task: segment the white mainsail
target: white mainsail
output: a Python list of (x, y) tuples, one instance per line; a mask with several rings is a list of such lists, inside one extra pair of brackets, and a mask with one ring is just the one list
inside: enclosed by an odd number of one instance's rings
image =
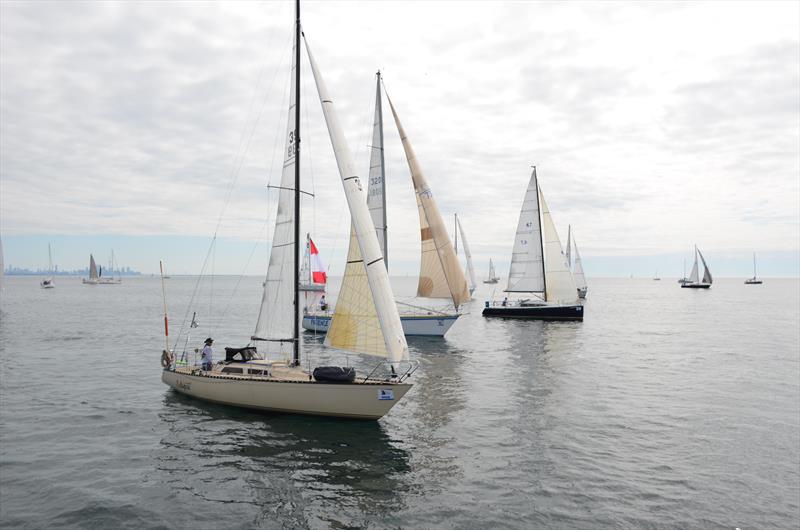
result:
[(461, 237), (463, 250), (466, 260), (469, 279), (469, 290), (471, 294), (475, 290), (477, 285), (474, 267), (472, 260), (472, 255), (459, 218), (455, 216), (457, 227)]
[(697, 248), (697, 253), (698, 253), (702, 262), (704, 268), (704, 272), (702, 282), (704, 283), (711, 284), (713, 281), (712, 276), (701, 252)]
[[(383, 261), (383, 257), (354, 163), (331, 99), (307, 41), (306, 49), (311, 65), (328, 130), (351, 215), (352, 231), (356, 237), (351, 237), (351, 248), (348, 252), (348, 263), (353, 256), (354, 265), (364, 268), (370, 290), (352, 295), (340, 292), (339, 297), (358, 299), (357, 304), (362, 308), (370, 303), (378, 317), (358, 324), (365, 328), (370, 327), (373, 337), (380, 337), (383, 341), (383, 347), (377, 344), (369, 344), (363, 352), (378, 355), (386, 355), (392, 363), (409, 359), (408, 348), (389, 281), (388, 273)], [(354, 322), (353, 313), (339, 310), (339, 300), (325, 341), (325, 345), (351, 350), (347, 337), (360, 336), (349, 332)], [(353, 248), (357, 243), (358, 251)], [(363, 279), (358, 282), (363, 286)]]
[(467, 282), (454, 250), (451, 240), (429, 186), (391, 100), (386, 94), (403, 145), (415, 189), (419, 213), (421, 241), (421, 264), (417, 295), (421, 297), (442, 298), (451, 298), (456, 308), (470, 299)]
[(575, 257), (574, 262), (573, 275), (576, 287), (580, 290), (586, 288), (587, 284), (584, 272), (582, 267), (582, 263), (579, 251), (576, 243), (574, 243), (574, 253)]
[[(535, 168), (534, 168), (525, 195), (518, 222), (512, 255), (506, 292), (545, 292), (544, 261), (540, 220), (538, 182)], [(490, 259), (490, 279), (494, 277)]]
[(573, 303), (577, 300), (577, 291), (573, 276), (568, 266), (564, 252), (548, 207), (539, 187), (539, 196), (542, 213), (543, 240), (545, 251), (545, 271), (546, 301)]
[(694, 262), (689, 278), (689, 283), (695, 283), (699, 282), (698, 266), (697, 255), (697, 249), (695, 246), (695, 257)]
[(92, 254), (90, 254), (89, 279), (95, 279), (95, 280), (99, 278), (97, 267), (94, 259)]
[(386, 204), (384, 146), (381, 96), (380, 87), (381, 77), (378, 71), (377, 76), (376, 98), (370, 161), (367, 200), (368, 207), (372, 218), (381, 251), (384, 257), (385, 265), (388, 271)]
[(294, 255), (295, 251), (294, 230), (294, 210), (296, 147), (295, 135), (296, 128), (295, 119), (296, 91), (295, 80), (296, 56), (295, 43), (293, 47), (292, 57), (290, 97), (283, 165), (272, 245), (262, 297), (260, 310), (253, 338), (266, 341), (266, 350), (286, 350), (282, 348), (270, 348), (270, 345), (292, 345), (294, 341), (294, 294), (295, 270)]

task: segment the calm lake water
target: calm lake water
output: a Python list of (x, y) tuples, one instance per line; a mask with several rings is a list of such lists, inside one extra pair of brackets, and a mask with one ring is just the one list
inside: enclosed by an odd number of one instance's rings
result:
[[(0, 526), (10, 528), (539, 528), (798, 528), (800, 512), (800, 282), (769, 279), (761, 286), (745, 286), (740, 279), (720, 279), (707, 291), (680, 289), (675, 279), (591, 279), (584, 323), (544, 323), (484, 319), (479, 312), (492, 286), (481, 285), (473, 303), (444, 340), (410, 339), (411, 357), (421, 363), (410, 392), (381, 422), (360, 422), (252, 413), (184, 398), (161, 383), (159, 359), (163, 341), (161, 286), (157, 278), (126, 278), (121, 286), (83, 286), (77, 278), (57, 277), (55, 290), (39, 290), (37, 278), (6, 277), (0, 324)], [(253, 329), (261, 296), (261, 278), (217, 278), (204, 282), (192, 306), (201, 325), (192, 335), (190, 348), (213, 334), (217, 358), (225, 345), (244, 346)], [(172, 330), (177, 335), (197, 279), (176, 277), (166, 281)], [(314, 364), (330, 360), (318, 337), (306, 334), (307, 351)], [(413, 293), (414, 278), (392, 279), (400, 293)], [(370, 359), (350, 358), (357, 366), (369, 366)]]

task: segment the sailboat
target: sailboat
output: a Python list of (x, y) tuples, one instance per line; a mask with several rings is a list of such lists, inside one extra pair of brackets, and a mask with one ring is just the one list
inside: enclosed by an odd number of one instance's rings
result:
[[(578, 249), (577, 244), (574, 240), (574, 235), (571, 234), (571, 224), (568, 230), (568, 248), (569, 250), (569, 240), (572, 239), (575, 257), (574, 264), (572, 270), (578, 296), (581, 299), (585, 299), (588, 292), (588, 287), (584, 272), (583, 270), (581, 257)], [(568, 266), (570, 263), (570, 251), (568, 250), (567, 256)]]
[(458, 235), (461, 234), (462, 246), (466, 261), (469, 281), (469, 293), (471, 297), (476, 288), (476, 279), (471, 252), (460, 221), (457, 214), (454, 214), (455, 219), (454, 238), (454, 249), (456, 256), (458, 253)]
[(762, 284), (762, 280), (757, 277), (756, 268), (756, 257), (754, 252), (753, 254), (753, 259), (754, 275), (752, 278), (746, 279), (744, 283), (749, 285), (753, 285)]
[[(409, 361), (408, 350), (380, 248), (350, 152), (328, 91), (306, 39), (306, 48), (351, 216), (351, 235), (344, 278), (325, 345), (347, 351), (382, 356), (388, 359), (366, 376), (356, 377), (355, 369), (347, 367), (318, 367), (310, 373), (300, 367), (301, 350), (299, 288), (300, 256), (300, 142), (300, 55), (301, 39), (300, 6), (297, 0), (292, 65), (293, 70), (285, 155), (273, 241), (260, 310), (250, 344), (243, 348), (226, 348), (226, 361), (215, 364), (210, 371), (175, 364), (169, 344), (165, 313), (165, 340), (168, 346), (162, 353), (162, 380), (176, 391), (208, 401), (258, 410), (375, 420), (386, 414), (413, 386), (405, 381), (418, 365)], [(277, 347), (279, 354), (291, 350), (291, 360), (267, 360), (258, 345), (268, 350)], [(385, 374), (378, 375), (381, 366), (386, 367)]]
[(100, 277), (98, 273), (98, 269), (92, 254), (90, 254), (89, 273), (89, 278), (83, 278), (81, 283), (85, 284), (98, 285)]
[[(702, 254), (695, 244), (695, 257), (693, 266), (687, 282), (681, 284), (681, 288), (695, 288), (708, 289), (713, 282), (713, 280), (710, 272)], [(698, 255), (703, 265), (704, 271), (702, 282), (699, 278)]]
[(505, 292), (521, 296), (526, 294), (534, 295), (539, 298), (520, 298), (511, 302), (507, 297), (501, 302), (487, 301), (482, 316), (546, 320), (583, 320), (583, 306), (577, 303), (577, 289), (568, 265), (549, 210), (538, 182), (536, 170), (534, 166), (520, 213), (512, 256), (507, 288)]
[(48, 244), (48, 265), (48, 276), (40, 282), (41, 288), (46, 289), (50, 289), (55, 287), (53, 277), (53, 268), (52, 259), (51, 246), (52, 245)]
[(485, 284), (497, 284), (500, 278), (496, 274), (493, 262), (490, 257), (489, 266), (489, 271), (487, 279), (482, 282)]
[(656, 269), (653, 279), (655, 281), (661, 281), (661, 279), (659, 275), (658, 274), (658, 270)]
[[(117, 269), (113, 248), (111, 252), (111, 257), (109, 263), (109, 268), (111, 271), (111, 276), (103, 277), (101, 272), (99, 276), (99, 284), (108, 285), (121, 284), (122, 280)], [(114, 276), (115, 272), (118, 273), (116, 277)]]
[[(403, 304), (411, 309), (399, 312), (405, 335), (430, 336), (444, 336), (450, 328), (461, 315), (458, 310), (459, 306), (470, 299), (467, 283), (433, 196), (390, 99), (387, 96), (405, 152), (416, 194), (421, 230), (421, 262), (417, 296), (425, 298), (451, 298), (455, 311)], [(377, 72), (375, 113), (367, 195), (367, 204), (384, 259), (384, 263), (388, 272), (388, 234), (386, 218), (386, 200), (384, 150), (381, 86), (382, 78)], [(330, 315), (318, 311), (305, 313), (302, 326), (309, 331), (327, 332), (331, 324)]]
[(307, 235), (304, 258), (300, 276), (302, 278), (299, 289), (300, 291), (311, 292), (325, 292), (327, 281), (327, 275), (325, 267), (319, 255), (318, 249), (308, 233)]

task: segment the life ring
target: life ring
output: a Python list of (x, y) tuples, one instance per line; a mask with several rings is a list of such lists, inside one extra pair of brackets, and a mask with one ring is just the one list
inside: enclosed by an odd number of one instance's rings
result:
[(172, 358), (170, 354), (167, 350), (163, 350), (162, 353), (161, 359), (161, 363), (162, 367), (166, 368), (172, 364)]

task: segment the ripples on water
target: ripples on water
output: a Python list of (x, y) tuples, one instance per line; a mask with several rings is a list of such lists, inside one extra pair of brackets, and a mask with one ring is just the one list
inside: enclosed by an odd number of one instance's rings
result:
[[(0, 526), (12, 528), (75, 527), (114, 528), (294, 528), (366, 527), (447, 528), (530, 527), (789, 528), (800, 525), (800, 362), (798, 321), (800, 297), (797, 280), (769, 280), (762, 286), (744, 286), (740, 280), (719, 280), (709, 292), (681, 290), (675, 281), (593, 280), (583, 324), (484, 320), (479, 313), (488, 291), (482, 291), (445, 340), (410, 338), (411, 357), (421, 362), (412, 391), (380, 422), (359, 422), (253, 413), (200, 402), (175, 394), (160, 382), (161, 316), (160, 285), (156, 278), (127, 279), (120, 286), (84, 286), (75, 278), (57, 278), (56, 290), (39, 290), (36, 278), (7, 278), (0, 327)], [(253, 326), (260, 297), (260, 279), (246, 278), (236, 297), (230, 298), (235, 279), (215, 279), (214, 300), (202, 299), (195, 305), (201, 325), (194, 343), (213, 333), (218, 357), (224, 345), (243, 345)], [(195, 281), (188, 277), (168, 280), (172, 330), (177, 332)], [(330, 360), (318, 337), (306, 335), (307, 351), (322, 364)], [(413, 291), (413, 281), (396, 279), (399, 291)], [(353, 356), (349, 359), (361, 368), (371, 361)], [(225, 306), (225, 325), (217, 323)]]

